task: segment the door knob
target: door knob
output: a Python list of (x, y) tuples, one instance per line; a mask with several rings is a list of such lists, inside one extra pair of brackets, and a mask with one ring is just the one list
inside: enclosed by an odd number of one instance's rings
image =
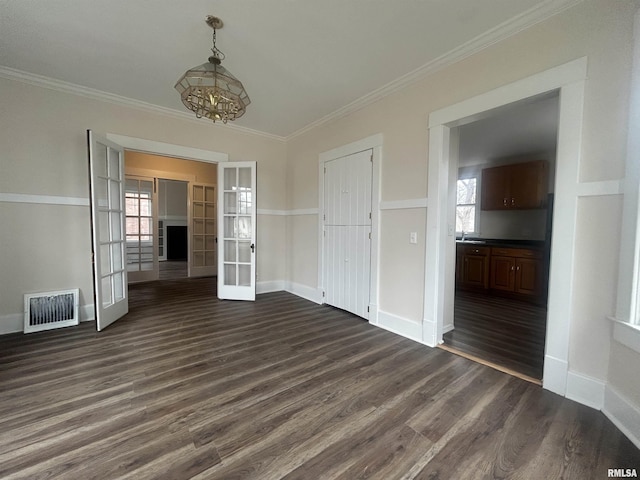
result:
[(250, 247), (253, 254), (255, 251), (255, 244), (250, 244), (252, 245)]

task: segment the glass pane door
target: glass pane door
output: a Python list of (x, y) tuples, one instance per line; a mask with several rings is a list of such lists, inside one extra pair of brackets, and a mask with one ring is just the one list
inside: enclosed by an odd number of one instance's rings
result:
[(126, 227), (127, 267), (130, 282), (153, 280), (158, 278), (157, 256), (155, 252), (156, 239), (154, 223), (154, 178), (127, 176), (125, 186)]
[(191, 257), (189, 275), (191, 277), (217, 275), (217, 203), (216, 186), (209, 184), (200, 184), (192, 183), (191, 194), (190, 223), (191, 227), (190, 256)]
[(221, 255), (219, 263), (218, 296), (222, 298), (254, 300), (255, 296), (255, 221), (256, 217), (255, 180), (255, 162), (235, 162), (219, 165), (219, 172), (222, 183), (220, 194), (221, 213), (220, 218), (222, 236)]
[(127, 273), (125, 269), (124, 198), (124, 175), (124, 157), (122, 148), (88, 131), (92, 228), (94, 263), (94, 285), (96, 300), (95, 308), (97, 323), (97, 329), (101, 330), (128, 312)]

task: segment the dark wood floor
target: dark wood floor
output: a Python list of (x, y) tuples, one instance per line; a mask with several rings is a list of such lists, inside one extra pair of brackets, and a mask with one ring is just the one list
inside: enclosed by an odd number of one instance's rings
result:
[(91, 323), (56, 331), (0, 337), (0, 478), (49, 479), (190, 479), (465, 479), (488, 478), (549, 479), (604, 479), (608, 468), (640, 468), (640, 453), (601, 413), (562, 398), (539, 387), (439, 349), (432, 349), (372, 326), (340, 310), (317, 305), (284, 292), (260, 295), (255, 302), (216, 301), (212, 279), (185, 279), (131, 285), (131, 313), (99, 334)]
[(536, 379), (542, 379), (547, 312), (546, 307), (532, 304), (524, 301), (485, 294), (456, 290), (454, 314), (454, 330), (445, 334), (443, 339), (445, 344), (468, 354)]
[(159, 280), (173, 280), (183, 278), (187, 278), (188, 274), (188, 265), (187, 261), (168, 260), (159, 262)]

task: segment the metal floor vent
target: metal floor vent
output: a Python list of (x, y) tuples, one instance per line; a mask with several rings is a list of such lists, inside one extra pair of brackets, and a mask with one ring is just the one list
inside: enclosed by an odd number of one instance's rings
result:
[(29, 333), (74, 325), (78, 325), (79, 321), (78, 307), (79, 289), (72, 289), (72, 290), (49, 292), (24, 295), (24, 333)]

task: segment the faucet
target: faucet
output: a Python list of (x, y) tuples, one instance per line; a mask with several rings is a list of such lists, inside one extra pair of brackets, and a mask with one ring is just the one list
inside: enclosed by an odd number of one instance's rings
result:
[(465, 241), (466, 237), (466, 233), (463, 229), (462, 231), (462, 235), (461, 240), (464, 241)]

